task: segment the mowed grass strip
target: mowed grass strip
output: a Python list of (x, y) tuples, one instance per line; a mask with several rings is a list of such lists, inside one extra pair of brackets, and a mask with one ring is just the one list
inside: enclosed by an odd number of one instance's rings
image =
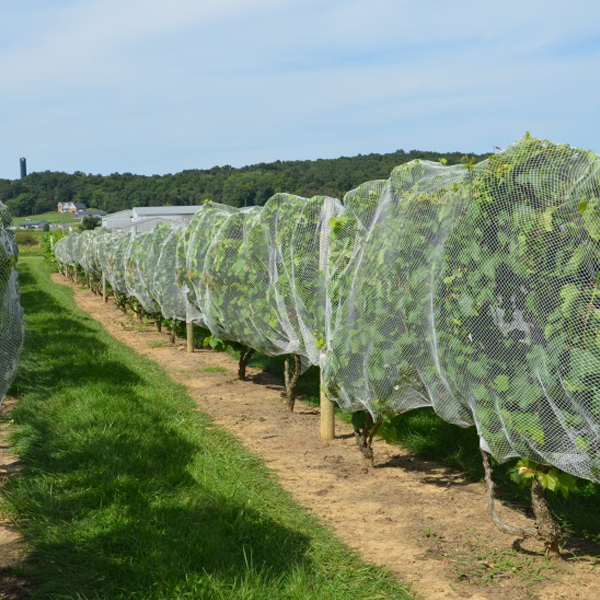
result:
[(229, 434), (213, 426), (207, 416), (197, 412), (182, 386), (174, 383), (162, 369), (117, 342), (99, 325), (75, 307), (71, 290), (50, 282), (50, 271), (40, 257), (24, 257), (19, 266), (26, 316), (27, 342), (14, 392), (20, 404), (13, 414), (16, 425), (14, 443), (23, 465), (22, 473), (11, 478), (5, 487), (6, 505), (21, 523), (32, 552), (25, 576), (35, 586), (38, 598), (117, 599), (181, 599), (186, 598), (285, 599), (410, 598), (408, 591), (388, 571), (366, 564), (295, 503), (273, 479), (261, 460), (241, 447)]

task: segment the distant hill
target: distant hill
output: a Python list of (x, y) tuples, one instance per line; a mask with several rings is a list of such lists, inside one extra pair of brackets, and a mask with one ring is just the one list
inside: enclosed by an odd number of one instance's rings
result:
[[(321, 194), (341, 198), (347, 191), (368, 180), (388, 178), (393, 167), (414, 159), (438, 161), (444, 157), (448, 164), (457, 164), (466, 153), (461, 152), (441, 153), (431, 151), (399, 150), (393, 153), (360, 155), (353, 157), (297, 161), (278, 161), (235, 168), (228, 165), (204, 170), (186, 170), (176, 174), (145, 176), (127, 173), (104, 176), (77, 172), (70, 174), (59, 172), (34, 172), (22, 179), (12, 180), (0, 179), (0, 199), (8, 205), (15, 216), (38, 214), (56, 210), (58, 202), (75, 201), (109, 212), (138, 206), (189, 205), (199, 204), (205, 199), (236, 206), (262, 205), (274, 193), (285, 192), (306, 196)], [(468, 153), (478, 161), (489, 156)]]

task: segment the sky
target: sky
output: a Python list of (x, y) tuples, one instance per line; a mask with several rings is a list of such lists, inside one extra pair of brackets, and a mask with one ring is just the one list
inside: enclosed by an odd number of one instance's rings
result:
[(503, 2), (372, 0), (0, 0), (0, 178), (19, 178), (19, 157), (26, 156), (29, 171), (160, 174), (227, 164), (237, 166), (277, 160), (329, 158), (415, 149), (440, 151), (485, 152), (504, 147), (526, 134), (600, 152), (600, 3), (595, 0), (525, 0)]

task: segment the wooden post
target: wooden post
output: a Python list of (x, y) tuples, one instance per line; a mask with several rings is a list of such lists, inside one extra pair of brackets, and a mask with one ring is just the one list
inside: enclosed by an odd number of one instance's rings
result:
[(322, 367), (325, 355), (324, 352), (321, 356), (320, 383), (320, 411), (321, 415), (320, 422), (320, 432), (322, 440), (331, 440), (335, 438), (335, 422), (334, 403), (328, 398), (324, 392), (322, 377)]
[(193, 322), (191, 318), (189, 302), (186, 298), (186, 327), (187, 349), (187, 353), (194, 353), (194, 327)]
[(108, 299), (107, 292), (107, 288), (106, 277), (104, 273), (102, 273), (102, 296), (105, 303), (107, 303)]
[[(325, 395), (322, 377), (325, 356), (325, 352), (321, 352), (320, 357), (320, 434), (322, 440), (331, 440), (335, 438), (335, 424), (334, 403)], [(323, 211), (323, 220), (321, 225), (319, 255), (319, 268), (324, 274), (327, 270), (329, 243), (329, 235), (330, 231), (329, 222), (333, 215), (333, 199), (327, 197), (324, 202)]]

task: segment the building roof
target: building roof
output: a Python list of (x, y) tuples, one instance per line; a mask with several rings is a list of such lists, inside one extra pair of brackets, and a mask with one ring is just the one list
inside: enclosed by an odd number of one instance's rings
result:
[(123, 224), (119, 224), (112, 228), (117, 229), (123, 232), (128, 232), (143, 233), (151, 230), (160, 223), (170, 224), (175, 227), (181, 226), (183, 223), (174, 222), (168, 218), (156, 217), (149, 217)]
[(131, 217), (132, 215), (132, 210), (130, 209), (126, 209), (112, 213), (109, 214), (104, 217), (106, 219), (118, 218), (118, 219)]
[(77, 214), (81, 216), (101, 216), (105, 214), (103, 210), (97, 209), (81, 209), (77, 211)]
[(21, 228), (22, 227), (27, 226), (31, 226), (35, 227), (38, 226), (42, 226), (48, 223), (48, 221), (42, 220), (26, 220), (20, 223)]
[(60, 202), (57, 204), (64, 206), (72, 206), (79, 209), (85, 209), (86, 205), (83, 203), (71, 201), (66, 201), (68, 202)]
[(161, 207), (134, 207), (132, 210), (134, 214), (134, 217), (142, 217), (165, 216), (194, 215), (202, 206), (163, 206)]

